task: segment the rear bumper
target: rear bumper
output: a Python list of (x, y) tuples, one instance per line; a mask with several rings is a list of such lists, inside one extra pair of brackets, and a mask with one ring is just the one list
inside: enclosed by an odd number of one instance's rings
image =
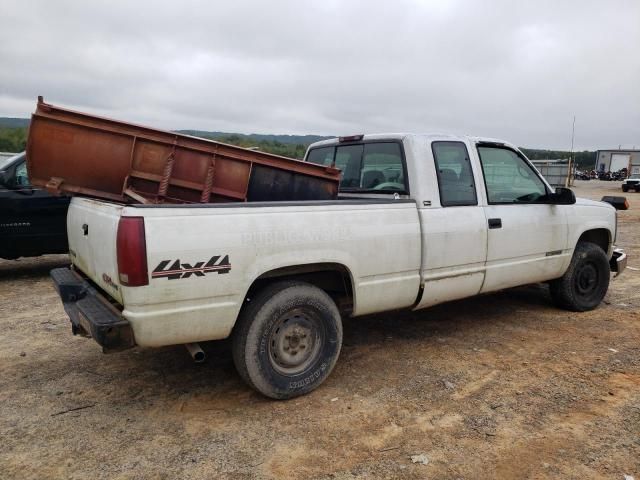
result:
[(616, 277), (622, 273), (625, 269), (627, 264), (627, 256), (625, 252), (620, 248), (614, 248), (612, 257), (610, 260), (610, 268), (613, 273), (614, 271)]
[(72, 326), (73, 335), (82, 335), (93, 338), (98, 344), (102, 346), (105, 353), (124, 350), (135, 346), (134, 335), (130, 324), (100, 293), (78, 274), (69, 268), (57, 268), (50, 272), (54, 285), (63, 303), (64, 308), (70, 319)]

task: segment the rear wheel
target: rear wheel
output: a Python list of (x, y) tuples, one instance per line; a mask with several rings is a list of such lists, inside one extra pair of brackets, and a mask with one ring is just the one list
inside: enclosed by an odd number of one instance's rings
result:
[(339, 356), (342, 340), (342, 327), (340, 315), (334, 302), (325, 292), (310, 284), (289, 281), (277, 283), (266, 287), (246, 303), (238, 319), (232, 339), (233, 359), (240, 376), (253, 388), (266, 396), (277, 399), (287, 399), (308, 393), (318, 387), (330, 374)]
[(606, 253), (597, 245), (587, 242), (580, 242), (576, 247), (570, 266), (563, 276), (549, 283), (552, 297), (557, 305), (563, 308), (574, 311), (585, 311), (595, 309), (602, 301), (608, 289), (610, 278), (610, 269)]
[(622, 185), (622, 191), (624, 192), (628, 192), (629, 188), (627, 185)]

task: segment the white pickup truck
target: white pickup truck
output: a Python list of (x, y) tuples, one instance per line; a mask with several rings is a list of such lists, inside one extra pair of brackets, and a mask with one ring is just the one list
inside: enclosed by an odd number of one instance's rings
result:
[(305, 161), (339, 167), (342, 173), (339, 199), (332, 201), (265, 202), (188, 205), (124, 205), (77, 197), (72, 200), (67, 221), (72, 267), (52, 270), (52, 277), (72, 323), (73, 332), (93, 337), (108, 352), (129, 348), (187, 344), (197, 351), (196, 342), (232, 337), (233, 358), (240, 375), (251, 386), (268, 397), (283, 399), (307, 393), (322, 383), (330, 373), (340, 353), (342, 338), (341, 315), (356, 316), (400, 309), (420, 309), (440, 303), (534, 282), (548, 282), (553, 300), (563, 308), (581, 312), (597, 307), (607, 292), (611, 271), (621, 273), (626, 264), (626, 254), (615, 247), (616, 211), (610, 204), (576, 198), (568, 188), (552, 189), (518, 149), (503, 141), (444, 135), (383, 134), (350, 136), (311, 144)]

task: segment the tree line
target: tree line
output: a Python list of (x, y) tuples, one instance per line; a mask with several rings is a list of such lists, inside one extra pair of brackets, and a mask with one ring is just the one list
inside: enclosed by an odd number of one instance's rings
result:
[(20, 152), (26, 149), (27, 128), (10, 128), (0, 127), (0, 151), (5, 152)]
[[(276, 140), (261, 139), (256, 135), (213, 133), (198, 131), (197, 136), (246, 148), (255, 148), (265, 152), (296, 159), (302, 159), (310, 142), (295, 143), (283, 142)], [(0, 151), (7, 152), (20, 152), (26, 149), (27, 127), (14, 128), (0, 127)], [(522, 152), (531, 160), (556, 159), (563, 159), (568, 161), (572, 152), (540, 149), (521, 148)], [(578, 169), (589, 170), (595, 167), (596, 151), (582, 151), (573, 153)], [(286, 136), (292, 138), (294, 136)], [(308, 138), (309, 136), (300, 138)]]
[[(520, 148), (523, 153), (531, 160), (556, 160), (560, 159), (568, 162), (571, 157), (572, 153), (568, 151), (562, 151), (539, 149)], [(595, 166), (597, 152), (593, 151), (583, 151), (579, 152), (572, 152), (578, 169), (585, 170), (592, 170)]]

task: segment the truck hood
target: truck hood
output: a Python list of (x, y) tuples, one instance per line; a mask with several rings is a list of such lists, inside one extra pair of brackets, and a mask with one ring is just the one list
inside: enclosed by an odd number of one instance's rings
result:
[(577, 197), (576, 200), (576, 205), (584, 206), (588, 206), (599, 207), (604, 208), (615, 209), (613, 206), (608, 203), (600, 201), (596, 201), (588, 199)]

